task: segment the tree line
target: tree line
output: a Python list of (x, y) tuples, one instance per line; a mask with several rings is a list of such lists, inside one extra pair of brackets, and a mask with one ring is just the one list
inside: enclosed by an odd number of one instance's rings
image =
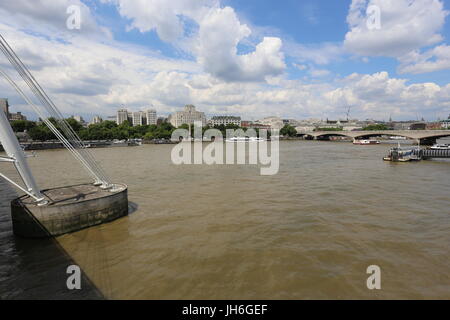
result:
[[(104, 121), (84, 127), (76, 120), (72, 118), (65, 119), (76, 133), (77, 133), (81, 140), (112, 140), (117, 139), (121, 140), (128, 139), (143, 139), (147, 140), (164, 139), (170, 139), (173, 131), (176, 129), (172, 124), (166, 122), (156, 125), (150, 125), (132, 126), (127, 120), (119, 125), (114, 121)], [(48, 141), (57, 139), (53, 132), (49, 129), (45, 123), (25, 120), (17, 120), (10, 122), (14, 132), (26, 132), (31, 139), (35, 141)], [(209, 126), (202, 127), (202, 134), (207, 130), (212, 128), (217, 129), (221, 132), (224, 137), (226, 136), (226, 130), (231, 129), (236, 130), (241, 128), (244, 132), (248, 129), (232, 124), (227, 125)], [(298, 133), (293, 126), (287, 125), (280, 130), (280, 134), (284, 136), (294, 136)], [(53, 117), (48, 120), (62, 133), (58, 123)], [(189, 130), (189, 124), (184, 124), (179, 127)], [(194, 132), (193, 125), (190, 126), (192, 136)], [(259, 137), (259, 128), (255, 130)]]

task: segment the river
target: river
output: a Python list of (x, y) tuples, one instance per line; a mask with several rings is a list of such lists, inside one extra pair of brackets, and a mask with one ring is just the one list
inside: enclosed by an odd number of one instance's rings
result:
[[(389, 145), (356, 146), (349, 143), (306, 141), (280, 141), (280, 169), (277, 175), (261, 176), (256, 165), (174, 165), (169, 158), (173, 145), (144, 145), (139, 147), (92, 149), (94, 155), (114, 180), (128, 185), (130, 204), (134, 211), (127, 217), (51, 240), (27, 240), (14, 237), (11, 232), (9, 201), (18, 195), (6, 182), (0, 180), (0, 298), (22, 298), (198, 299), (450, 299), (450, 161), (424, 161), (413, 163), (393, 163), (381, 161)], [(69, 185), (89, 181), (86, 175), (65, 150), (37, 151), (37, 157), (28, 160), (41, 188)], [(73, 293), (65, 289), (66, 269), (69, 264), (79, 264), (85, 276), (81, 292)], [(381, 290), (369, 290), (366, 285), (368, 265), (378, 265), (381, 269)], [(0, 167), (8, 176), (17, 177), (12, 166), (4, 162)]]

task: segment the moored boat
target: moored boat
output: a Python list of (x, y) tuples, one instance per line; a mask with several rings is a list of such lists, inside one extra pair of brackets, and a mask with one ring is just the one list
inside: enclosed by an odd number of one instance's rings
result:
[(361, 139), (360, 140), (354, 139), (353, 142), (354, 145), (370, 145), (379, 144), (381, 143), (377, 140)]
[(261, 142), (266, 141), (262, 138), (258, 137), (232, 137), (225, 140), (227, 142)]
[(448, 144), (435, 144), (429, 149), (436, 150), (450, 150), (450, 145)]

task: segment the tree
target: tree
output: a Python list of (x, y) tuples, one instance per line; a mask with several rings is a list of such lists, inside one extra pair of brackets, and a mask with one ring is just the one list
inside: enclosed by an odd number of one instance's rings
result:
[(36, 126), (36, 123), (32, 121), (22, 120), (16, 120), (11, 122), (11, 127), (12, 127), (14, 132), (24, 132), (26, 129), (27, 131)]
[(319, 128), (316, 128), (312, 131), (343, 131), (343, 128), (341, 127), (331, 128), (327, 127), (323, 128), (317, 127)]
[(295, 136), (297, 135), (297, 131), (293, 126), (286, 124), (280, 131), (280, 135), (284, 136), (288, 136), (290, 137)]
[(75, 132), (79, 132), (81, 129), (82, 128), (83, 128), (82, 124), (78, 122), (78, 121), (73, 118), (69, 118), (65, 120), (67, 121), (67, 122), (72, 128)]
[(362, 129), (365, 131), (374, 131), (385, 130), (389, 130), (389, 128), (384, 124), (373, 124), (369, 125)]
[(47, 126), (43, 125), (39, 125), (32, 128), (28, 131), (28, 133), (31, 139), (38, 141), (44, 141), (56, 139), (55, 135), (51, 131)]

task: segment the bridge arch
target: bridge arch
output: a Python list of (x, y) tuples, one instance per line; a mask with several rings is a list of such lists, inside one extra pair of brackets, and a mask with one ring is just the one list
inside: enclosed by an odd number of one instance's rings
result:
[(384, 131), (385, 132), (373, 131), (366, 131), (362, 132), (359, 132), (352, 136), (355, 138), (367, 138), (377, 136), (381, 136), (385, 135), (392, 136), (404, 137), (412, 139), (414, 139), (407, 135), (403, 132), (402, 133), (394, 131), (388, 133)]
[(322, 138), (326, 138), (338, 136), (343, 137), (352, 138), (353, 140), (353, 136), (350, 135), (343, 132), (334, 132), (330, 133), (323, 133), (315, 135), (314, 137), (319, 140)]

